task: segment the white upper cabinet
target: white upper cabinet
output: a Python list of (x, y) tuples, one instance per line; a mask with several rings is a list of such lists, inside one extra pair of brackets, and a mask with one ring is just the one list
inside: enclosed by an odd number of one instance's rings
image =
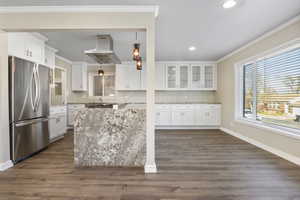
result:
[(75, 91), (87, 91), (87, 63), (83, 62), (75, 62), (73, 63), (72, 64), (72, 90)]
[(179, 74), (178, 78), (179, 82), (179, 88), (182, 89), (188, 89), (189, 87), (189, 76), (190, 68), (188, 64), (182, 64), (184, 65), (179, 65), (178, 68), (179, 68), (178, 70)]
[(191, 65), (191, 89), (201, 89), (203, 86), (203, 74), (201, 65)]
[[(186, 91), (194, 90), (217, 90), (216, 83), (216, 71), (216, 65), (211, 63), (177, 63), (179, 62), (174, 63), (158, 62), (157, 61), (155, 71), (155, 90), (188, 90)], [(147, 68), (145, 64), (143, 64), (143, 69), (140, 71), (137, 70), (135, 64), (121, 64), (116, 66), (116, 90), (146, 90), (147, 84)]]
[(217, 81), (216, 72), (216, 65), (205, 65), (203, 66), (204, 72), (203, 71), (204, 75), (204, 88), (208, 90), (216, 90), (217, 86), (216, 87), (217, 82), (216, 79)]
[(16, 56), (39, 64), (44, 64), (45, 50), (45, 41), (48, 39), (39, 34), (36, 34), (24, 32), (18, 32), (16, 33), (8, 33), (8, 54), (12, 56)]
[(51, 68), (55, 68), (55, 57), (57, 50), (47, 45), (45, 47), (45, 51), (44, 64), (49, 67)]
[(216, 84), (216, 65), (214, 64), (209, 64), (201, 63), (199, 64), (165, 64), (166, 72), (166, 89), (164, 90), (215, 90), (217, 89)]
[(168, 89), (174, 89), (178, 88), (178, 76), (177, 65), (168, 64), (170, 65), (166, 65), (166, 84)]

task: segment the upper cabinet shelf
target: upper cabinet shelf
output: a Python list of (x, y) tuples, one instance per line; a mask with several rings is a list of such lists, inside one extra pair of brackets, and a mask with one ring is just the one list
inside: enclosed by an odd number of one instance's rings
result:
[[(156, 62), (156, 90), (165, 90), (170, 91), (174, 90), (195, 91), (202, 91), (200, 90), (212, 91), (217, 90), (217, 69), (215, 63), (198, 63), (178, 62), (174, 63), (162, 62)], [(122, 64), (116, 66), (116, 90), (122, 90), (126, 91), (135, 90), (146, 90), (146, 64), (143, 65), (143, 70), (141, 71), (136, 70), (135, 64)]]

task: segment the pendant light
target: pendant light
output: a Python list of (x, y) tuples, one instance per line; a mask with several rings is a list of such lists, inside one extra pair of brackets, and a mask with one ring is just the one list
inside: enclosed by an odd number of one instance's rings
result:
[(100, 68), (98, 70), (98, 75), (100, 76), (104, 76), (104, 69), (103, 71), (102, 66), (100, 66)]
[(133, 60), (136, 61), (137, 61), (140, 56), (140, 45), (141, 44), (137, 43), (137, 31), (136, 33), (136, 43), (134, 43), (133, 56)]
[(137, 70), (142, 70), (142, 59), (143, 58), (139, 57), (136, 63)]

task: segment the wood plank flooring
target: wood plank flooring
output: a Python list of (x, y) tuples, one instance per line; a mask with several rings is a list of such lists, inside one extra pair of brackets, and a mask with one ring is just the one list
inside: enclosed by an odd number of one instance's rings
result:
[(100, 167), (88, 168), (73, 168), (73, 137), (70, 133), (63, 139), (51, 145), (48, 149), (4, 172), (0, 172), (0, 200), (121, 200), (253, 200), (300, 200), (300, 167), (224, 133), (216, 130), (206, 130), (202, 131), (156, 131), (158, 174), (144, 174), (142, 168), (104, 168)]

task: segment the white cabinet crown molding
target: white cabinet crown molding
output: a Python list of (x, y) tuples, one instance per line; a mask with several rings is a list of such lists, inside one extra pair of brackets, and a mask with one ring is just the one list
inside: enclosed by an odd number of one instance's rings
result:
[(72, 64), (74, 62), (64, 57), (57, 55), (55, 55), (56, 58), (61, 60), (69, 64)]
[(48, 40), (48, 38), (40, 33), (36, 32), (34, 32), (30, 34), (34, 35), (33, 36), (45, 42), (49, 41)]
[(59, 52), (58, 51), (58, 50), (46, 44), (45, 47), (46, 48), (51, 51), (55, 53)]

